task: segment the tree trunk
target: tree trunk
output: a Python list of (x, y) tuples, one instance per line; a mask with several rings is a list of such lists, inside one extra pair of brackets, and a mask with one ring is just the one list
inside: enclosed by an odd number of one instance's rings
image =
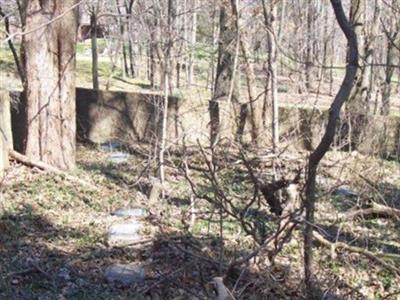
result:
[(8, 168), (9, 164), (8, 155), (9, 151), (13, 149), (13, 143), (11, 127), (10, 102), (10, 97), (8, 91), (0, 91), (0, 180), (4, 173), (4, 170)]
[[(75, 49), (76, 45), (78, 16), (77, 9), (69, 9), (78, 2), (74, 0), (41, 1), (33, 0), (27, 3), (26, 24), (26, 31), (31, 32), (24, 36), (23, 42), (26, 56), (25, 65), (27, 79), (25, 92), (26, 98), (26, 127), (25, 153), (30, 159), (43, 161), (53, 166), (66, 170), (75, 167), (75, 146), (76, 132), (75, 109)], [(47, 22), (65, 12), (63, 17), (44, 27), (40, 25)]]
[(133, 44), (131, 32), (132, 32), (132, 20), (131, 22), (133, 5), (135, 1), (134, 0), (130, 0), (128, 5), (127, 6), (127, 2), (125, 2), (127, 14), (126, 20), (127, 24), (127, 32), (129, 36), (128, 37), (128, 44), (129, 64), (129, 68), (130, 74), (132, 78), (135, 77), (134, 61), (133, 48)]
[(358, 50), (360, 58), (359, 64), (360, 64), (356, 78), (356, 82), (350, 96), (347, 107), (349, 111), (352, 111), (356, 113), (366, 113), (368, 109), (367, 104), (367, 96), (369, 87), (368, 84), (368, 68), (366, 68), (367, 63), (369, 55), (367, 48), (366, 50), (365, 34), (366, 20), (365, 16), (366, 10), (366, 0), (351, 0), (350, 17), (350, 22), (353, 24), (355, 33), (359, 37), (358, 42)]
[(329, 149), (335, 136), (337, 119), (339, 118), (340, 111), (345, 101), (349, 98), (357, 72), (358, 66), (358, 52), (357, 37), (352, 26), (349, 22), (344, 12), (341, 0), (330, 0), (337, 20), (348, 41), (349, 53), (348, 63), (346, 67), (346, 73), (340, 88), (329, 110), (329, 117), (325, 132), (320, 143), (317, 147), (311, 154), (308, 161), (308, 165), (304, 206), (306, 211), (304, 237), (304, 262), (305, 280), (308, 297), (308, 299), (318, 299), (314, 293), (315, 285), (313, 267), (313, 252), (312, 254), (313, 242), (314, 214), (316, 197), (316, 178), (318, 165)]
[(171, 52), (173, 44), (172, 38), (172, 33), (174, 26), (175, 4), (176, 4), (174, 0), (168, 0), (167, 15), (167, 46), (164, 55), (163, 81), (164, 97), (162, 104), (162, 124), (159, 151), (159, 172), (160, 180), (162, 188), (162, 199), (165, 199), (165, 191), (164, 187), (165, 181), (165, 167), (164, 158), (166, 147), (167, 134), (168, 124), (168, 110), (170, 90), (171, 60)]
[(95, 90), (99, 90), (99, 86), (98, 65), (98, 59), (97, 38), (97, 12), (98, 14), (97, 8), (93, 7), (93, 10), (90, 16), (90, 25), (91, 43), (92, 65), (92, 79), (93, 89)]
[(248, 44), (242, 36), (240, 40), (244, 63), (244, 70), (246, 77), (249, 99), (249, 104), (251, 115), (250, 114), (251, 132), (252, 142), (256, 147), (259, 143), (260, 132), (262, 129), (262, 108), (263, 104), (261, 96), (257, 98), (256, 91), (256, 80), (253, 63), (251, 62)]
[[(25, 84), (25, 75), (22, 64), (18, 56), (17, 51), (11, 38), (7, 42), (12, 53), (14, 60), (19, 76), (21, 80), (22, 86), (26, 85)], [(0, 16), (4, 18), (4, 24), (6, 36), (8, 39), (11, 33), (10, 30), (10, 23), (9, 16), (8, 16), (3, 12), (1, 6), (0, 9)]]
[(194, 57), (196, 41), (197, 25), (197, 21), (196, 0), (193, 0), (192, 6), (193, 10), (192, 19), (192, 24), (190, 38), (190, 50), (189, 54), (188, 79), (188, 85), (191, 86), (194, 82)]
[[(381, 115), (389, 115), (391, 108), (390, 98), (392, 93), (392, 80), (394, 73), (395, 69), (395, 65), (400, 63), (399, 55), (397, 50), (399, 49), (400, 45), (400, 32), (399, 34), (400, 26), (400, 20), (392, 20), (390, 32), (388, 32), (386, 37), (387, 39), (386, 62), (385, 73), (385, 77), (382, 88), (382, 102)], [(392, 4), (393, 6), (394, 2), (393, 0)]]
[[(210, 121), (210, 139), (211, 145), (215, 145), (218, 141), (218, 138), (220, 134), (222, 121), (229, 122), (230, 114), (230, 101), (238, 102), (238, 90), (234, 80), (236, 50), (235, 45), (237, 44), (238, 34), (237, 17), (236, 8), (234, 2), (230, 7), (227, 5), (220, 5), (220, 18), (219, 22), (220, 31), (218, 51), (218, 58), (216, 75), (213, 96), (209, 103)], [(220, 118), (221, 108), (219, 102), (224, 101), (228, 102), (224, 109), (224, 118)], [(225, 129), (229, 129), (222, 126)]]
[(263, 0), (263, 10), (265, 26), (268, 28), (267, 36), (268, 44), (268, 77), (270, 81), (271, 96), (272, 110), (272, 142), (274, 151), (276, 151), (279, 143), (279, 105), (277, 89), (277, 79), (276, 68), (277, 54), (275, 41), (274, 36), (274, 24), (273, 24), (276, 13), (276, 7), (275, 5), (267, 7), (265, 0)]
[(314, 2), (312, 1), (307, 1), (307, 27), (306, 48), (306, 54), (305, 73), (305, 77), (306, 81), (305, 84), (307, 91), (308, 89), (309, 92), (312, 87), (312, 67), (313, 63), (312, 54), (313, 56), (312, 49), (313, 38), (314, 28)]

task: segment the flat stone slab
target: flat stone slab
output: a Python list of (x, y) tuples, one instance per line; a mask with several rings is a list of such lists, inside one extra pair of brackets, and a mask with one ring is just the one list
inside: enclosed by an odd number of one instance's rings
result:
[(105, 268), (104, 275), (109, 282), (114, 282), (119, 283), (124, 285), (128, 285), (136, 283), (140, 283), (144, 281), (145, 277), (145, 272), (144, 268), (138, 265), (134, 264), (115, 264)]
[(129, 157), (129, 155), (128, 153), (120, 152), (116, 152), (111, 154), (110, 154), (108, 158), (110, 162), (117, 164), (123, 163), (128, 161)]
[(101, 150), (102, 150), (106, 152), (113, 152), (122, 148), (122, 145), (120, 143), (116, 142), (110, 142), (108, 143), (104, 143), (100, 145)]
[(146, 214), (146, 210), (142, 208), (120, 208), (111, 213), (111, 215), (115, 216), (124, 217), (144, 217)]
[(344, 187), (340, 187), (333, 191), (333, 194), (338, 196), (349, 197), (357, 197), (359, 196), (358, 193), (357, 193), (349, 188), (350, 187), (342, 186)]
[(132, 221), (133, 222), (118, 224), (111, 225), (108, 232), (108, 241), (112, 243), (119, 243), (117, 242), (125, 243), (134, 242), (141, 239), (140, 231), (142, 228), (142, 224), (138, 222)]

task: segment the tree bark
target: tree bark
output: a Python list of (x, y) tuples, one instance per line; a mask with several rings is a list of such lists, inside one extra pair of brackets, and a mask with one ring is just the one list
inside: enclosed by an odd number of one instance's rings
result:
[(345, 101), (349, 98), (358, 69), (358, 47), (356, 34), (352, 26), (349, 22), (344, 12), (341, 0), (330, 0), (334, 10), (337, 21), (348, 41), (349, 53), (348, 63), (346, 67), (346, 73), (340, 88), (330, 108), (328, 123), (324, 134), (318, 146), (311, 154), (308, 161), (308, 165), (305, 196), (305, 208), (306, 212), (305, 221), (306, 219), (304, 234), (304, 262), (305, 280), (307, 292), (309, 299), (315, 299), (314, 290), (313, 255), (312, 251), (313, 247), (312, 243), (313, 239), (314, 215), (316, 196), (316, 183), (317, 169), (320, 162), (329, 149), (335, 135), (337, 119), (339, 118), (340, 111)]
[(99, 90), (98, 62), (98, 58), (97, 37), (97, 20), (98, 8), (96, 7), (92, 7), (93, 11), (91, 12), (90, 19), (90, 25), (91, 43), (92, 65), (92, 85), (94, 90)]
[(259, 143), (260, 133), (262, 129), (262, 108), (263, 104), (261, 96), (257, 98), (256, 91), (256, 77), (254, 71), (254, 67), (250, 57), (249, 48), (248, 44), (242, 35), (240, 41), (243, 56), (244, 64), (244, 70), (246, 77), (247, 86), (249, 98), (249, 105), (251, 114), (250, 116), (251, 130), (251, 134), (252, 142), (256, 147)]
[(211, 145), (215, 145), (218, 141), (221, 129), (222, 121), (229, 122), (230, 112), (230, 103), (226, 103), (223, 121), (220, 115), (221, 111), (220, 105), (220, 101), (231, 102), (229, 101), (238, 102), (238, 90), (234, 81), (235, 63), (236, 50), (235, 46), (239, 37), (238, 35), (237, 16), (236, 7), (234, 3), (235, 0), (232, 0), (231, 7), (227, 4), (220, 6), (220, 18), (219, 23), (220, 31), (218, 51), (218, 59), (213, 96), (209, 103), (210, 121), (210, 139)]
[(9, 92), (5, 91), (0, 91), (0, 180), (4, 173), (4, 170), (8, 168), (9, 164), (8, 157), (8, 152), (13, 149), (13, 143), (11, 127), (10, 102)]
[(382, 88), (382, 100), (381, 115), (389, 115), (391, 108), (390, 98), (392, 93), (392, 79), (394, 74), (395, 68), (396, 63), (400, 63), (399, 55), (397, 50), (399, 49), (400, 45), (400, 32), (399, 34), (400, 26), (400, 20), (392, 21), (394, 23), (391, 29), (391, 32), (388, 32), (386, 37), (387, 39), (386, 62), (385, 73), (385, 77)]
[(272, 138), (273, 150), (276, 151), (279, 144), (279, 103), (277, 89), (277, 83), (276, 64), (277, 58), (276, 43), (274, 37), (274, 26), (273, 24), (276, 13), (276, 5), (270, 5), (268, 10), (265, 0), (263, 0), (263, 5), (264, 23), (268, 30), (267, 32), (268, 50), (268, 59), (267, 63), (268, 67), (268, 75), (270, 86), (270, 92), (272, 107)]
[[(25, 153), (30, 159), (43, 161), (51, 165), (66, 170), (75, 167), (75, 147), (76, 132), (75, 109), (75, 49), (76, 45), (78, 16), (77, 9), (69, 10), (78, 0), (51, 1), (47, 0), (32, 0), (27, 3), (26, 24), (26, 31), (33, 31), (23, 36), (23, 41), (26, 57), (25, 61), (26, 79), (25, 93), (26, 97), (26, 126)], [(63, 17), (44, 27), (40, 27), (43, 23), (48, 22), (63, 13), (66, 13)]]
[(359, 68), (356, 77), (356, 83), (354, 86), (349, 99), (347, 107), (348, 111), (351, 111), (364, 114), (368, 111), (367, 96), (369, 87), (368, 82), (368, 68), (366, 67), (370, 56), (368, 49), (366, 49), (365, 35), (366, 19), (366, 0), (351, 0), (350, 15), (350, 21), (353, 25), (355, 33), (358, 37), (358, 51), (360, 59), (359, 62)]
[(192, 0), (192, 6), (193, 10), (192, 17), (192, 24), (190, 36), (190, 46), (189, 59), (188, 64), (189, 62), (188, 71), (188, 85), (191, 86), (194, 82), (194, 58), (196, 41), (197, 25), (197, 17), (196, 4), (197, 6), (196, 0)]
[(305, 84), (307, 91), (308, 89), (309, 92), (312, 87), (312, 69), (313, 61), (312, 57), (313, 53), (312, 48), (314, 28), (314, 1), (307, 1), (307, 26), (306, 47), (306, 51), (305, 74)]

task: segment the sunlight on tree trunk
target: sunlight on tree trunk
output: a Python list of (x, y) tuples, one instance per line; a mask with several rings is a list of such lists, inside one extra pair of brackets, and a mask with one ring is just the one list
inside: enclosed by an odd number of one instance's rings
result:
[[(26, 86), (26, 134), (25, 153), (29, 158), (43, 161), (61, 169), (72, 169), (75, 165), (75, 133), (76, 129), (75, 118), (75, 50), (77, 34), (77, 10), (74, 9), (58, 20), (45, 27), (43, 27), (24, 36), (25, 64), (27, 81)], [(36, 1), (28, 1), (26, 17), (26, 31), (32, 30), (64, 12), (77, 2), (76, 0), (58, 1)]]

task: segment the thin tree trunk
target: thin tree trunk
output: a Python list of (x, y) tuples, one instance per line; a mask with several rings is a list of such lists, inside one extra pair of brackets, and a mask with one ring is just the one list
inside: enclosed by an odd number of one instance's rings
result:
[(341, 86), (329, 110), (329, 117), (325, 132), (320, 143), (317, 147), (311, 154), (308, 161), (308, 165), (305, 196), (305, 206), (306, 214), (305, 219), (304, 242), (304, 262), (305, 280), (308, 297), (308, 299), (317, 299), (315, 292), (315, 284), (313, 268), (313, 239), (314, 217), (316, 194), (316, 178), (318, 165), (329, 149), (333, 141), (336, 129), (336, 124), (339, 117), (340, 111), (345, 101), (349, 98), (357, 72), (358, 66), (358, 52), (357, 37), (352, 26), (349, 22), (344, 12), (341, 0), (330, 0), (338, 23), (345, 35), (348, 42), (349, 52), (348, 64), (346, 67), (346, 73)]
[(97, 19), (98, 7), (92, 7), (93, 11), (91, 12), (90, 19), (90, 25), (91, 43), (92, 65), (92, 81), (93, 89), (95, 90), (99, 90), (99, 86), (98, 65), (98, 58), (97, 37)]
[(160, 180), (162, 188), (162, 199), (166, 198), (165, 197), (165, 173), (164, 166), (165, 168), (164, 158), (166, 146), (167, 133), (168, 121), (168, 110), (170, 87), (170, 65), (172, 42), (173, 44), (172, 38), (173, 22), (174, 22), (173, 18), (175, 6), (175, 0), (168, 0), (167, 15), (167, 25), (168, 23), (167, 33), (168, 37), (166, 50), (164, 54), (163, 82), (164, 94), (164, 100), (162, 105), (163, 111), (162, 121), (161, 136), (159, 152), (159, 170)]
[[(12, 53), (16, 67), (17, 67), (18, 74), (20, 78), (23, 87), (25, 85), (26, 77), (25, 79), (25, 74), (22, 63), (21, 62), (19, 58), (13, 42), (10, 38), (7, 42)], [(5, 28), (6, 38), (9, 38), (10, 34), (10, 26), (9, 17), (4, 14), (1, 7), (0, 8), (0, 14), (4, 19), (4, 24)]]
[(197, 14), (196, 7), (197, 3), (196, 0), (192, 0), (192, 6), (193, 10), (192, 17), (192, 24), (190, 36), (190, 49), (189, 56), (188, 77), (188, 85), (191, 86), (194, 82), (194, 58), (196, 41), (197, 25)]
[(382, 100), (381, 115), (389, 115), (391, 108), (390, 98), (392, 93), (392, 80), (394, 73), (395, 69), (394, 65), (398, 62), (400, 62), (398, 51), (396, 52), (395, 45), (400, 45), (400, 34), (398, 30), (400, 29), (400, 22), (398, 19), (395, 24), (392, 28), (390, 37), (388, 37), (387, 46), (386, 58), (385, 77), (382, 87)]
[(269, 75), (271, 96), (272, 110), (272, 138), (273, 150), (276, 151), (279, 144), (279, 105), (277, 89), (277, 80), (276, 67), (277, 55), (276, 46), (274, 38), (274, 24), (273, 24), (276, 13), (276, 5), (271, 6), (271, 3), (268, 10), (265, 0), (261, 0), (263, 1), (263, 10), (265, 26), (268, 28), (267, 34), (268, 46), (268, 71)]
[(305, 78), (306, 80), (305, 84), (307, 91), (308, 89), (309, 92), (312, 87), (312, 63), (313, 65), (312, 58), (312, 44), (313, 40), (314, 12), (314, 2), (312, 1), (307, 1), (307, 27), (306, 48), (306, 53), (305, 74)]

